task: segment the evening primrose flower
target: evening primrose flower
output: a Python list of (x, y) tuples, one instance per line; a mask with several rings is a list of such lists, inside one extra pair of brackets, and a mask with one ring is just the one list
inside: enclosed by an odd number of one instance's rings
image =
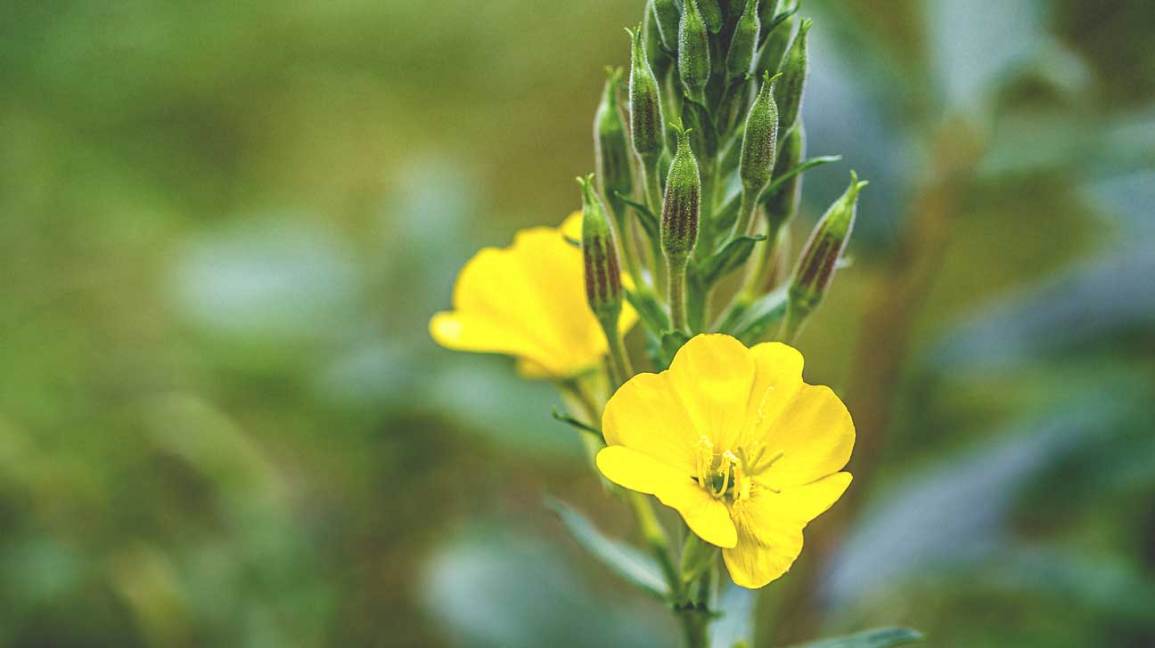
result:
[[(584, 284), (582, 252), (572, 241), (580, 241), (582, 214), (570, 214), (560, 228), (538, 227), (518, 231), (510, 248), (483, 248), (462, 269), (455, 285), (453, 297), (454, 310), (435, 314), (430, 323), (431, 336), (442, 346), (456, 350), (507, 354), (517, 358), (520, 373), (529, 377), (567, 380), (597, 366), (607, 351), (607, 342), (601, 327), (587, 304)], [(625, 303), (620, 320), (622, 332), (628, 331), (637, 320), (636, 312)]]
[(845, 406), (829, 388), (805, 384), (802, 379), (803, 358), (796, 349), (781, 343), (765, 343), (749, 348), (728, 335), (697, 335), (680, 349), (668, 370), (658, 374), (639, 374), (623, 385), (608, 402), (602, 420), (607, 447), (597, 454), (597, 466), (607, 479), (626, 488), (655, 496), (664, 504), (677, 510), (691, 530), (705, 541), (722, 548), (723, 560), (735, 584), (749, 588), (760, 588), (784, 574), (802, 551), (804, 526), (832, 506), (850, 484), (851, 474), (841, 471), (849, 459), (855, 439), (854, 425)]

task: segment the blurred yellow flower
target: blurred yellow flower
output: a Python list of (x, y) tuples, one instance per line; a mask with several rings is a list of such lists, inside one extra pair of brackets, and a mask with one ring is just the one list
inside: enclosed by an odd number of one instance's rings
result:
[(760, 588), (785, 573), (802, 551), (804, 526), (830, 507), (848, 487), (852, 475), (840, 471), (849, 460), (855, 438), (853, 422), (845, 406), (828, 387), (807, 385), (802, 380), (803, 357), (795, 348), (776, 342), (747, 347), (727, 335), (698, 335), (683, 346), (665, 373), (639, 374), (623, 385), (608, 402), (603, 417), (603, 430), (608, 447), (597, 454), (597, 466), (607, 479), (629, 489), (656, 496), (662, 503), (677, 510), (693, 532), (707, 542), (722, 548), (724, 562), (735, 583), (748, 588)]
[[(463, 268), (456, 282), (453, 298), (454, 310), (435, 314), (430, 323), (431, 336), (442, 346), (457, 350), (508, 354), (517, 358), (519, 369), (525, 376), (560, 380), (574, 377), (598, 365), (607, 351), (605, 336), (586, 302), (581, 249), (565, 239), (581, 241), (581, 212), (569, 215), (560, 228), (538, 227), (518, 231), (510, 248), (483, 248)], [(621, 316), (621, 330), (626, 331), (638, 320), (635, 311), (626, 303)]]

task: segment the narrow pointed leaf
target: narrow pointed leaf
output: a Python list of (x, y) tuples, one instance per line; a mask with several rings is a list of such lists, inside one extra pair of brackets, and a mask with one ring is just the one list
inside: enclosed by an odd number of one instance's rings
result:
[(841, 637), (821, 640), (796, 646), (794, 648), (889, 648), (906, 645), (922, 641), (924, 637), (917, 631), (906, 628), (893, 627), (870, 630), (855, 634)]
[(724, 246), (722, 250), (705, 260), (699, 270), (702, 279), (707, 287), (712, 285), (725, 276), (742, 266), (748, 259), (754, 248), (755, 244), (767, 238), (763, 235), (755, 236), (742, 236), (732, 240)]

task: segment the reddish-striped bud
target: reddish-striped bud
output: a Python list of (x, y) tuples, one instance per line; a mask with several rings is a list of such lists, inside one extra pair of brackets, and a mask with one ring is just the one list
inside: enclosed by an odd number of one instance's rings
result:
[(601, 200), (593, 186), (593, 174), (584, 178), (577, 178), (581, 187), (583, 211), (582, 226), (582, 246), (586, 294), (590, 309), (602, 323), (615, 325), (621, 313), (623, 295), (621, 279), (621, 273), (613, 230)]

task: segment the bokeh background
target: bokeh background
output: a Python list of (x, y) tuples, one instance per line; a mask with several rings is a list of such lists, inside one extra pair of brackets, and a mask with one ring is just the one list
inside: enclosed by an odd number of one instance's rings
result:
[[(549, 386), (518, 381), (509, 360), (440, 351), (426, 335), (428, 316), (447, 305), (454, 273), (479, 245), (504, 244), (520, 226), (556, 223), (579, 203), (574, 177), (593, 168), (590, 126), (606, 65), (626, 62), (625, 27), (640, 19), (642, 1), (401, 0), (5, 0), (0, 14), (0, 646), (660, 646), (675, 636), (662, 610), (605, 573), (570, 540), (542, 501), (549, 494), (574, 504), (614, 535), (630, 536), (630, 521), (590, 474), (573, 431), (548, 416), (557, 399)], [(851, 256), (824, 310), (798, 343), (808, 356), (808, 380), (833, 385), (850, 403), (860, 426), (853, 495), (809, 531), (806, 556), (756, 608), (767, 645), (881, 625), (912, 625), (938, 646), (1155, 646), (1155, 164), (1155, 5), (1145, 0), (806, 0), (803, 13), (816, 18), (806, 113), (812, 155), (842, 153), (844, 161), (809, 174), (800, 233), (840, 190), (851, 167), (869, 180)]]

